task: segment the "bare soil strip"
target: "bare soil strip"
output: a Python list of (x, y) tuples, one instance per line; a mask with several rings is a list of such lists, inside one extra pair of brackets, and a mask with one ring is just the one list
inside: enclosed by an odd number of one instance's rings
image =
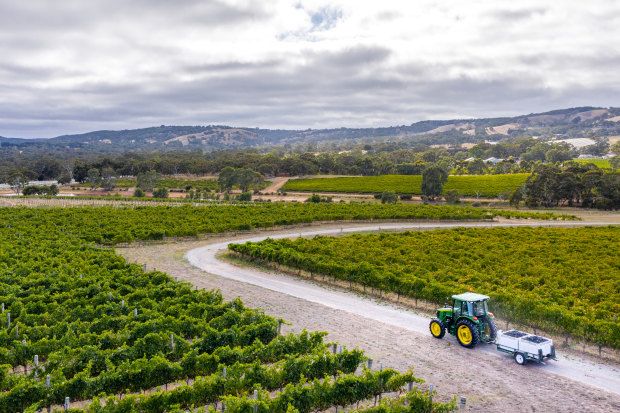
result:
[[(467, 397), (468, 411), (602, 411), (616, 411), (620, 409), (620, 369), (619, 365), (596, 363), (560, 352), (560, 360), (543, 366), (532, 364), (518, 366), (509, 356), (496, 352), (491, 345), (471, 350), (460, 347), (452, 336), (437, 341), (428, 332), (428, 316), (353, 294), (321, 287), (309, 282), (252, 268), (240, 268), (217, 258), (218, 253), (230, 242), (256, 241), (268, 237), (276, 238), (379, 230), (448, 228), (455, 226), (503, 226), (542, 225), (551, 226), (608, 225), (608, 222), (566, 223), (511, 222), (451, 224), (390, 223), (374, 225), (326, 224), (317, 229), (303, 228), (276, 233), (271, 231), (262, 235), (238, 237), (227, 240), (199, 241), (117, 249), (127, 258), (190, 282), (198, 288), (219, 288), (227, 299), (239, 297), (249, 306), (262, 308), (266, 312), (291, 323), (283, 331), (320, 330), (330, 331), (327, 339), (363, 349), (378, 364), (403, 371), (415, 366), (416, 374), (434, 385), (441, 400), (447, 400), (454, 394)], [(202, 269), (195, 268), (190, 262), (199, 264)], [(182, 259), (186, 254), (189, 261)]]

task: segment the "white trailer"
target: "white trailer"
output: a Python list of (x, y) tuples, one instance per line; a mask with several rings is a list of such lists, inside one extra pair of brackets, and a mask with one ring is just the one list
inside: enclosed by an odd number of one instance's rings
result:
[(546, 359), (552, 359), (556, 360), (555, 353), (555, 348), (551, 339), (531, 334), (516, 330), (504, 331), (498, 331), (496, 340), (497, 350), (512, 354), (516, 362), (521, 365), (525, 364), (529, 360), (541, 363)]

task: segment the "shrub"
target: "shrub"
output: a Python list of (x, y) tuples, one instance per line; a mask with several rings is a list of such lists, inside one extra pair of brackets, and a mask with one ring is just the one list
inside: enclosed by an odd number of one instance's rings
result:
[(396, 204), (398, 199), (397, 194), (391, 191), (384, 191), (382, 195), (381, 196), (381, 203), (384, 204)]
[(314, 194), (307, 199), (306, 198), (306, 202), (320, 203), (321, 202), (321, 198), (319, 194)]
[(614, 203), (612, 199), (606, 198), (602, 198), (600, 199), (596, 199), (593, 204), (594, 208), (602, 210), (613, 210), (614, 208)]
[(167, 198), (169, 197), (169, 193), (167, 188), (163, 187), (164, 188), (159, 188), (154, 191), (153, 194), (153, 198)]
[(136, 197), (140, 198), (145, 197), (145, 193), (141, 188), (137, 187), (134, 192), (133, 195), (133, 197)]
[(451, 204), (456, 204), (460, 202), (460, 195), (457, 190), (451, 190), (445, 192), (444, 197), (446, 201), (447, 202)]
[(251, 201), (252, 199), (252, 192), (247, 191), (249, 192), (244, 192), (238, 195), (237, 198), (238, 201)]

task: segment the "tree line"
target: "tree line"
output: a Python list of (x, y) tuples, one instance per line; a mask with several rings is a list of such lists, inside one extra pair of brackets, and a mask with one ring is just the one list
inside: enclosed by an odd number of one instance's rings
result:
[(510, 204), (517, 207), (523, 201), (527, 207), (542, 206), (546, 207), (559, 206), (572, 206), (591, 207), (609, 210), (620, 208), (620, 171), (605, 171), (592, 165), (582, 165), (571, 163), (566, 166), (548, 165), (538, 165), (534, 172), (521, 187), (516, 189), (510, 196)]
[[(419, 175), (431, 165), (438, 165), (453, 174), (499, 174), (532, 172), (539, 163), (562, 163), (574, 158), (580, 153), (567, 144), (557, 144), (530, 139), (521, 139), (512, 142), (480, 143), (469, 149), (457, 148), (448, 149), (419, 144), (407, 146), (397, 142), (389, 142), (357, 145), (343, 151), (332, 148), (319, 149), (314, 145), (309, 144), (297, 153), (282, 147), (272, 147), (264, 152), (254, 149), (203, 152), (170, 152), (128, 153), (117, 157), (87, 158), (62, 158), (46, 157), (32, 159), (10, 156), (0, 162), (0, 180), (6, 183), (10, 176), (20, 175), (30, 180), (51, 180), (84, 182), (92, 175), (99, 174), (100, 179), (105, 180), (106, 176), (133, 176), (153, 170), (163, 175), (190, 174), (202, 175), (219, 173), (227, 167), (253, 170), (265, 176), (288, 175), (292, 176), (318, 174), (355, 175), (370, 176), (391, 174), (406, 175)], [(581, 151), (600, 156), (610, 150), (620, 155), (620, 142), (610, 146), (608, 142), (602, 140)], [(609, 160), (613, 168), (620, 168), (620, 156)], [(493, 157), (504, 159), (496, 164), (486, 163), (482, 160)]]

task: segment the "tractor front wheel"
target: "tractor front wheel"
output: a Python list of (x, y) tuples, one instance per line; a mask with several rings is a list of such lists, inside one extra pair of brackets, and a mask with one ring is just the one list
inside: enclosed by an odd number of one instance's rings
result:
[(467, 319), (463, 319), (457, 323), (456, 327), (456, 331), (457, 341), (463, 346), (469, 348), (473, 348), (479, 341), (479, 334), (478, 330), (475, 325), (471, 321)]
[(440, 320), (436, 319), (432, 319), (430, 323), (429, 328), (431, 333), (435, 338), (440, 339), (444, 337), (446, 330), (445, 324)]

